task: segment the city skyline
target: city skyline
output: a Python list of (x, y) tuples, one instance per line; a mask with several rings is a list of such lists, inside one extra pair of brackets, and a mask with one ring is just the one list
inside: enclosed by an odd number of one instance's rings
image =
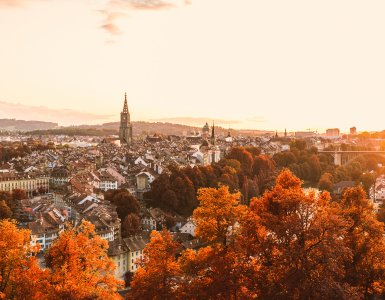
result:
[(356, 126), (359, 131), (385, 129), (380, 121), (385, 92), (382, 86), (385, 74), (384, 42), (380, 39), (385, 27), (385, 20), (380, 16), (385, 6), (380, 0), (365, 4), (358, 1), (325, 1), (316, 4), (303, 1), (264, 3), (253, 1), (222, 1), (216, 0), (172, 1), (76, 1), (0, 0), (0, 12), (2, 44), (0, 51), (1, 74), (0, 87), (0, 118), (54, 121), (61, 125), (82, 124), (95, 124), (118, 121), (124, 92), (128, 93), (128, 104), (134, 121), (167, 121), (198, 126), (198, 120), (215, 120), (218, 125), (237, 129), (290, 130), (324, 129), (337, 127), (346, 132), (349, 127)]

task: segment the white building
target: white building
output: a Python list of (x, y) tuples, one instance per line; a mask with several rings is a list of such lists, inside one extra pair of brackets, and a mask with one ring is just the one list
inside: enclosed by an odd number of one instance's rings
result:
[(180, 227), (179, 231), (183, 233), (188, 233), (192, 235), (193, 236), (195, 235), (196, 225), (194, 221), (190, 218), (189, 218), (187, 222), (182, 226)]

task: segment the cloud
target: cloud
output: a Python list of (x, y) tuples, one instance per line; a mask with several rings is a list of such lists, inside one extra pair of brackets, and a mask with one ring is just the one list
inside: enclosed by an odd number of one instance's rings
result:
[(117, 25), (116, 25), (112, 22), (108, 22), (110, 23), (106, 23), (101, 26), (101, 27), (107, 31), (111, 34), (113, 35), (117, 35), (121, 34), (121, 32)]
[(18, 103), (12, 103), (8, 102), (0, 101), (0, 118), (5, 118), (10, 119), (14, 118), (18, 119), (44, 121), (57, 122), (61, 125), (66, 125), (83, 124), (86, 122), (98, 121), (110, 119), (113, 115), (107, 115), (97, 114), (80, 111), (69, 109), (56, 109), (40, 106), (31, 106)]
[(139, 10), (146, 11), (154, 11), (174, 8), (185, 5), (190, 5), (192, 0), (109, 0), (104, 9), (98, 11), (104, 15), (103, 23), (100, 27), (105, 30), (112, 35), (117, 35), (122, 33), (120, 29), (117, 24), (117, 20), (122, 17), (126, 16), (128, 11)]
[(158, 10), (170, 8), (175, 7), (175, 5), (169, 2), (164, 1), (160, 0), (127, 0), (125, 1), (124, 1), (130, 8), (144, 10)]
[(221, 119), (204, 118), (188, 117), (176, 117), (172, 118), (168, 118), (152, 119), (148, 121), (161, 122), (167, 122), (177, 124), (182, 124), (192, 126), (197, 126), (201, 127), (202, 126), (207, 122), (211, 125), (213, 121), (217, 125), (227, 126), (231, 125), (235, 125), (241, 123), (241, 122), (237, 120)]
[(25, 1), (26, 0), (0, 0), (0, 6), (18, 6), (22, 5)]
[(41, 0), (0, 0), (0, 7), (20, 7), (30, 2), (36, 2)]

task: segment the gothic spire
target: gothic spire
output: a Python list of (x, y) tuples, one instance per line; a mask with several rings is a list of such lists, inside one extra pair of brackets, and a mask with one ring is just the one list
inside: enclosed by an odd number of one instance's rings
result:
[(215, 144), (215, 127), (214, 122), (213, 120), (212, 132), (211, 137), (211, 141), (214, 146)]
[(128, 109), (127, 98), (127, 93), (125, 93), (125, 98), (124, 102), (123, 113), (128, 113)]

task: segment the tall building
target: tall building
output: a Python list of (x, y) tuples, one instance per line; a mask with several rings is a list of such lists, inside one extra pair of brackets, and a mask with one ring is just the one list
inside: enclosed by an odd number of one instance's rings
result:
[(202, 137), (203, 139), (207, 139), (209, 136), (210, 129), (208, 123), (206, 122), (207, 123), (203, 126), (202, 133)]
[(130, 121), (130, 114), (128, 108), (127, 99), (127, 95), (125, 92), (125, 97), (123, 111), (121, 112), (119, 136), (121, 144), (130, 145), (131, 145), (133, 140), (132, 137), (132, 125)]
[(212, 130), (211, 139), (211, 143), (214, 147), (215, 145), (215, 140), (216, 142), (215, 133), (215, 129), (214, 120), (213, 123)]
[(334, 128), (332, 129), (327, 129), (326, 132), (326, 136), (332, 138), (338, 138), (340, 135), (340, 130), (338, 128)]

